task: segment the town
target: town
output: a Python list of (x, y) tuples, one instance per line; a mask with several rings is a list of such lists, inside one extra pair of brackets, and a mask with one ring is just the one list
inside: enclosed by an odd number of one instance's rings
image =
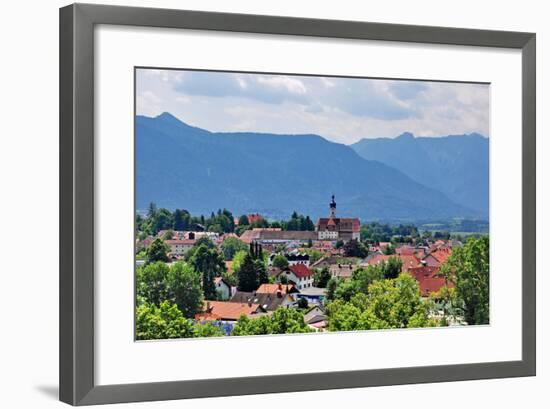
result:
[(146, 216), (136, 216), (136, 339), (152, 339), (252, 335), (489, 324), (489, 235), (457, 237), (447, 232), (421, 232), (412, 224), (392, 226), (375, 222), (364, 224), (355, 217), (339, 217), (334, 194), (328, 205), (327, 217), (319, 217), (315, 224), (311, 218), (294, 212), (287, 221), (271, 221), (257, 213), (235, 217), (226, 209), (211, 214), (209, 218), (193, 216), (185, 210), (158, 209), (151, 203)]

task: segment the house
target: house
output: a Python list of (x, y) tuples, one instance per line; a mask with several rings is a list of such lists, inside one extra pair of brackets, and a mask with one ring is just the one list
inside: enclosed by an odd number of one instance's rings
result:
[(353, 273), (359, 266), (355, 264), (342, 264), (338, 263), (340, 264), (334, 264), (329, 266), (329, 273), (330, 271), (332, 277), (336, 278), (347, 279), (352, 277)]
[[(286, 253), (282, 255), (287, 259), (289, 265), (302, 264), (306, 265), (308, 268), (310, 265), (310, 256), (306, 253), (293, 252), (291, 253)], [(268, 266), (272, 266), (274, 258), (279, 254), (273, 252), (269, 257), (268, 262)]]
[(231, 286), (221, 277), (215, 277), (214, 282), (216, 289), (216, 291), (221, 299), (223, 300), (227, 300), (232, 297), (230, 296), (232, 295)]
[(221, 301), (206, 301), (204, 304), (204, 311), (195, 315), (195, 320), (200, 321), (237, 321), (242, 315), (251, 316), (258, 314), (264, 311), (259, 304), (249, 302), (241, 303), (243, 302)]
[(402, 263), (402, 271), (406, 272), (410, 269), (416, 267), (420, 267), (422, 264), (419, 259), (418, 259), (413, 255), (401, 255), (397, 254), (391, 255), (378, 254), (374, 254), (374, 255), (367, 257), (366, 262), (363, 266), (372, 265), (377, 265), (383, 262), (387, 262), (390, 257), (398, 258)]
[(286, 282), (294, 284), (298, 290), (302, 290), (313, 286), (313, 272), (306, 266), (302, 264), (296, 264), (282, 270), (277, 276), (281, 282), (283, 275), (286, 279)]
[(320, 305), (325, 301), (326, 297), (326, 291), (324, 288), (320, 288), (311, 286), (312, 287), (305, 288), (295, 295), (297, 300), (303, 298), (307, 300), (309, 305)]
[(361, 260), (360, 258), (352, 257), (345, 257), (337, 255), (333, 255), (329, 256), (325, 256), (318, 260), (309, 267), (317, 269), (329, 268), (334, 265), (339, 264), (350, 264), (354, 265), (358, 264)]
[(439, 247), (431, 252), (422, 259), (423, 263), (427, 266), (438, 267), (446, 261), (452, 254), (452, 249), (448, 247)]
[(234, 295), (231, 298), (231, 302), (238, 303), (252, 303), (257, 304), (261, 307), (263, 311), (270, 312), (275, 310), (279, 307), (288, 308), (296, 302), (295, 294), (298, 293), (294, 286), (288, 285), (274, 284), (277, 288), (274, 292), (269, 288), (258, 288), (266, 292), (260, 293), (256, 291), (252, 292), (236, 291)]
[(316, 227), (316, 231), (318, 240), (342, 240), (346, 241), (354, 239), (359, 240), (360, 236), (360, 222), (358, 218), (336, 218), (336, 204), (334, 195), (332, 195), (332, 200), (329, 205), (330, 211), (328, 218), (319, 218)]
[(325, 327), (327, 318), (323, 309), (319, 306), (315, 306), (308, 311), (304, 316), (304, 322), (311, 327), (315, 329), (320, 329)]
[(187, 239), (181, 240), (178, 239), (174, 240), (165, 240), (165, 244), (170, 247), (170, 252), (173, 256), (178, 257), (184, 256), (193, 246), (195, 244), (195, 240), (191, 239)]
[(252, 242), (257, 242), (263, 245), (274, 245), (278, 244), (295, 245), (305, 244), (310, 241), (317, 240), (317, 236), (315, 232), (311, 231), (284, 231), (279, 228), (253, 228), (255, 229), (244, 231), (240, 238), (242, 241), (248, 244)]
[(256, 293), (261, 294), (274, 294), (276, 295), (280, 293), (283, 294), (291, 294), (299, 292), (293, 284), (282, 284), (280, 283), (276, 284), (266, 283), (260, 285), (256, 291)]
[(451, 288), (454, 286), (452, 283), (447, 283), (444, 276), (440, 272), (439, 267), (427, 266), (422, 266), (409, 269), (408, 273), (414, 277), (418, 281), (419, 287), (420, 292), (422, 297), (429, 297), (433, 293), (437, 292), (446, 285)]

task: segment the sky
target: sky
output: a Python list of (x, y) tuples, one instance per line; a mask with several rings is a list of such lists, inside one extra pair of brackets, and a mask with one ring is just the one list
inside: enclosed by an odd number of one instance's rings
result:
[(410, 132), (417, 136), (431, 137), (466, 134), (477, 132), (489, 138), (490, 116), (490, 86), (483, 84), (326, 77), (174, 70), (138, 69), (136, 73), (136, 114), (154, 117), (164, 112), (168, 112), (190, 125), (216, 132), (244, 131), (289, 134), (318, 134), (333, 142), (351, 144), (363, 138), (396, 137), (405, 132)]

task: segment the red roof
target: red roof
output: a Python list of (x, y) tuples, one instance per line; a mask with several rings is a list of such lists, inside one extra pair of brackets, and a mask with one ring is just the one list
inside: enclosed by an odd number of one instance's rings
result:
[(439, 271), (439, 267), (421, 266), (423, 267), (418, 267), (409, 269), (408, 273), (412, 275), (418, 282), (420, 291), (422, 296), (428, 296), (432, 293), (436, 292), (446, 285), (449, 287), (453, 287), (453, 283), (446, 283), (444, 276), (441, 275)]
[(250, 224), (256, 222), (258, 222), (264, 220), (264, 217), (261, 215), (257, 213), (255, 214), (251, 214), (247, 215), (248, 220)]
[(415, 248), (411, 246), (407, 245), (405, 245), (395, 249), (396, 254), (403, 255), (414, 255), (415, 253)]
[(290, 270), (294, 273), (296, 277), (301, 278), (305, 277), (309, 277), (313, 275), (313, 273), (308, 267), (303, 264), (297, 264), (289, 266), (289, 270)]
[(421, 266), (420, 261), (413, 255), (401, 255), (397, 254), (393, 255), (385, 255), (377, 254), (371, 258), (368, 262), (369, 265), (376, 265), (382, 262), (387, 262), (390, 257), (398, 258), (402, 263), (402, 271), (408, 271), (412, 268)]
[(195, 319), (200, 320), (237, 320), (242, 315), (248, 316), (255, 313), (261, 305), (257, 304), (223, 301), (209, 301), (204, 304), (205, 311), (195, 315)]
[(358, 218), (319, 218), (317, 224), (318, 230), (324, 230), (328, 226), (336, 225), (336, 227), (340, 230), (356, 232), (360, 232), (360, 222)]
[(256, 291), (257, 294), (277, 294), (277, 292), (282, 292), (280, 293), (287, 294), (292, 292), (296, 292), (294, 285), (290, 284), (261, 284)]
[(445, 262), (452, 254), (452, 249), (447, 247), (441, 247), (436, 250), (431, 252), (428, 256), (431, 256), (441, 264)]

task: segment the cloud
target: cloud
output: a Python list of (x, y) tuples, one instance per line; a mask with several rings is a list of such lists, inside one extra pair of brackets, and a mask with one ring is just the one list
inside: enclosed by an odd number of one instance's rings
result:
[(303, 95), (307, 93), (305, 85), (298, 79), (285, 76), (207, 72), (195, 71), (197, 72), (187, 72), (181, 77), (180, 81), (174, 84), (174, 89), (181, 93), (189, 95), (205, 96), (222, 98), (223, 97), (238, 97), (261, 101), (267, 103), (278, 104), (287, 101), (298, 101), (307, 102)]
[(138, 70), (136, 96), (138, 113), (146, 115), (157, 115), (161, 112), (168, 111), (190, 124), (214, 131), (252, 131), (293, 134), (304, 133), (316, 133), (330, 140), (350, 144), (364, 137), (394, 137), (408, 130), (419, 136), (436, 136), (476, 132), (489, 136), (490, 89), (488, 85), (404, 80), (389, 80), (354, 78), (256, 74), (199, 71), (151, 70)]

